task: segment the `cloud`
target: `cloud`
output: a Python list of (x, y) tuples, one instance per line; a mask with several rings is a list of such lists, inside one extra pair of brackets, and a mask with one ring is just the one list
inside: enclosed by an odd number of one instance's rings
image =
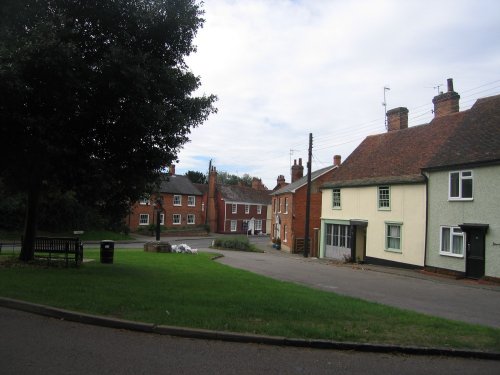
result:
[[(387, 96), (388, 109), (404, 105), (410, 109), (410, 126), (431, 120), (432, 97), (438, 92), (432, 87), (445, 83), (448, 77), (454, 78), (456, 91), (460, 93), (497, 80), (500, 55), (495, 35), (500, 35), (500, 26), (496, 17), (500, 12), (500, 2), (484, 0), (471, 1), (360, 1), (304, 0), (300, 1), (272, 0), (235, 1), (231, 0), (207, 0), (204, 6), (206, 22), (195, 40), (199, 50), (187, 59), (190, 69), (201, 78), (203, 84), (199, 93), (217, 94), (219, 113), (212, 116), (206, 123), (192, 131), (191, 140), (179, 154), (178, 174), (188, 170), (207, 171), (209, 158), (221, 170), (260, 177), (269, 188), (274, 187), (278, 175), (283, 174), (289, 179), (290, 161), (300, 157), (307, 159), (308, 134), (313, 132), (313, 170), (332, 164), (333, 154), (341, 154), (344, 160), (366, 135), (384, 132), (383, 86), (390, 86)], [(461, 98), (470, 108), (475, 98), (500, 93), (494, 84), (485, 86), (486, 92), (476, 94), (473, 90)]]

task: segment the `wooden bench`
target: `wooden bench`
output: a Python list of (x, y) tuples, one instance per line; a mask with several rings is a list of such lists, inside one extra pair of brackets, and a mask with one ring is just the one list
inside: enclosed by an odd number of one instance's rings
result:
[(53, 237), (35, 237), (34, 250), (35, 255), (41, 253), (48, 254), (48, 261), (50, 262), (52, 258), (58, 259), (62, 256), (66, 263), (66, 267), (68, 266), (70, 258), (74, 259), (76, 267), (83, 261), (83, 246), (79, 238), (65, 237), (61, 237), (57, 238)]

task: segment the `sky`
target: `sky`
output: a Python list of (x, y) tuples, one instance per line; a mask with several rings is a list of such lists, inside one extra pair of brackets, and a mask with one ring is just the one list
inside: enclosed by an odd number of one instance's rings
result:
[(185, 58), (190, 70), (201, 79), (202, 85), (195, 95), (216, 94), (218, 114), (212, 114), (204, 124), (191, 130), (190, 140), (179, 153), (176, 174), (183, 174), (190, 170), (207, 173), (210, 159), (217, 170), (240, 176), (244, 174), (260, 178), (269, 189), (273, 189), (280, 174), (290, 183), (290, 165), (301, 157), (307, 174), (309, 134), (312, 134), (312, 171), (332, 165), (334, 155), (341, 155), (343, 162), (366, 136), (385, 132), (385, 110), (400, 107), (409, 108), (409, 127), (432, 121), (432, 99), (440, 91), (446, 91), (447, 78), (453, 78), (454, 90), (460, 94), (460, 110), (469, 109), (477, 98), (500, 94), (500, 0), (206, 0), (203, 6), (205, 23), (195, 38), (197, 52)]

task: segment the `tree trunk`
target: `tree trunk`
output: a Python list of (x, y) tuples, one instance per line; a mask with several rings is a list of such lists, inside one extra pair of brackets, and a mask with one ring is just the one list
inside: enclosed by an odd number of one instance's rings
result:
[(30, 261), (34, 259), (34, 244), (36, 235), (37, 223), (38, 205), (40, 198), (42, 184), (41, 179), (34, 177), (31, 181), (28, 193), (27, 207), (26, 212), (25, 225), (23, 237), (23, 241), (20, 254), (20, 260), (26, 262)]

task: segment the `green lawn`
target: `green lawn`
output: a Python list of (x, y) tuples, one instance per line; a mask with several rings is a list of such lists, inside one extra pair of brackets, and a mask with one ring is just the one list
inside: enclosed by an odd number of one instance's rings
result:
[[(441, 319), (355, 299), (275, 280), (225, 266), (211, 260), (213, 254), (202, 253), (197, 255), (154, 253), (146, 253), (140, 250), (115, 250), (113, 265), (99, 263), (99, 251), (85, 249), (85, 258), (97, 259), (78, 268), (18, 266), (0, 266), (0, 295), (73, 310), (159, 324), (253, 333), (300, 338), (314, 338), (344, 341), (397, 344), (431, 347), (467, 348), (494, 351), (500, 351), (500, 330)], [(8, 259), (4, 254), (0, 259)]]

